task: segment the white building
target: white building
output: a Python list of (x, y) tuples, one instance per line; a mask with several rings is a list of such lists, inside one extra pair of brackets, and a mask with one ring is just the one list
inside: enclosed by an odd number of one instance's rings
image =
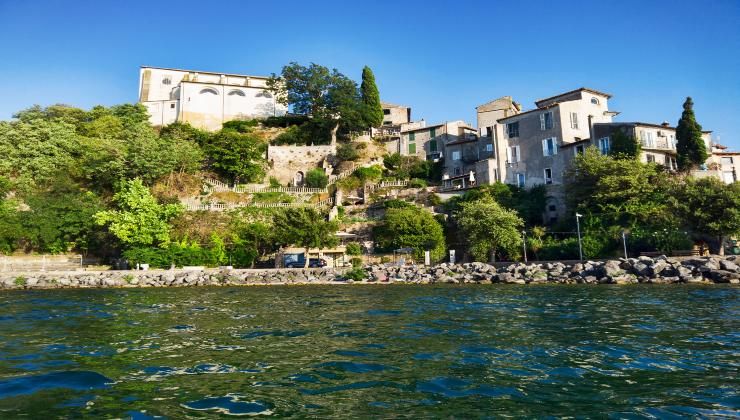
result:
[(287, 107), (277, 103), (273, 94), (266, 89), (267, 77), (196, 71), (142, 66), (140, 70), (139, 100), (149, 111), (151, 125), (162, 126), (175, 122), (186, 122), (196, 127), (213, 131), (220, 129), (224, 122), (232, 120), (260, 118), (283, 115), (287, 112)]

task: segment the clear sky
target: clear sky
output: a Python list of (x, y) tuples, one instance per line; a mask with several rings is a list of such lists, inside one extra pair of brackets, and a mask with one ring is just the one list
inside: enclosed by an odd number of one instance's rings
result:
[(508, 94), (531, 110), (534, 100), (583, 86), (611, 93), (610, 109), (622, 112), (616, 121), (677, 122), (685, 96), (693, 96), (698, 121), (732, 149), (740, 149), (740, 0), (725, 0), (499, 1), (289, 1), (154, 1), (78, 1), (0, 0), (0, 119), (9, 119), (14, 111), (36, 104), (64, 103), (87, 108), (97, 104), (109, 105), (137, 101), (138, 67), (143, 65), (264, 75), (276, 72), (287, 62), (316, 63), (335, 68), (358, 81), (364, 64), (373, 68), (383, 100), (412, 106), (413, 118), (436, 122), (461, 118), (475, 124), (475, 106)]

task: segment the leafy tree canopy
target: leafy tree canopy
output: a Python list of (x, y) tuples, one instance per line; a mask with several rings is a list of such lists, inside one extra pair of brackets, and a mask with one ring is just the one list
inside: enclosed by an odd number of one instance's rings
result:
[(476, 200), (464, 202), (460, 204), (460, 210), (455, 213), (455, 219), (468, 239), (471, 252), (477, 261), (495, 260), (494, 254), (498, 251), (503, 251), (509, 256), (518, 255), (518, 250), (522, 243), (521, 230), (524, 224), (522, 220), (515, 211), (505, 209), (490, 196), (486, 195)]
[(423, 258), (424, 251), (429, 250), (433, 261), (440, 261), (445, 257), (446, 245), (442, 226), (436, 218), (429, 212), (415, 206), (405, 206), (387, 208), (384, 219), (384, 223), (373, 230), (377, 247), (388, 252), (402, 248), (413, 248), (415, 258), (419, 259)]

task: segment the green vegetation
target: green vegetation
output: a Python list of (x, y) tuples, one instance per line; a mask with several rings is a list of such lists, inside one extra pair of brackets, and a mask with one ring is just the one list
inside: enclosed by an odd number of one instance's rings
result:
[[(274, 215), (274, 227), (276, 231), (277, 239), (281, 244), (286, 246), (293, 245), (305, 248), (306, 256), (310, 247), (321, 249), (332, 247), (339, 242), (334, 234), (338, 228), (338, 224), (333, 221), (327, 221), (313, 209), (309, 208), (289, 208)], [(306, 258), (305, 266), (308, 267), (309, 259)]]
[(676, 139), (677, 163), (680, 170), (688, 171), (697, 166), (704, 164), (708, 156), (707, 148), (702, 138), (702, 127), (696, 120), (693, 109), (693, 100), (688, 96), (683, 105), (683, 112), (676, 128)]
[(308, 187), (315, 188), (325, 188), (328, 184), (328, 177), (323, 169), (316, 168), (307, 172), (305, 181)]
[(373, 230), (377, 248), (388, 253), (401, 248), (413, 248), (414, 258), (423, 261), (424, 251), (430, 250), (432, 260), (436, 262), (444, 258), (446, 251), (446, 244), (442, 224), (429, 212), (410, 204), (397, 200), (387, 206), (384, 222)]
[(460, 204), (460, 209), (455, 215), (455, 219), (462, 229), (463, 234), (467, 237), (472, 255), (478, 261), (494, 261), (496, 252), (500, 250), (511, 256), (517, 255), (517, 251), (522, 241), (521, 236), (522, 220), (514, 211), (505, 209), (490, 196), (485, 196), (474, 201), (468, 201)]
[(14, 279), (14, 284), (17, 286), (22, 287), (26, 286), (27, 282), (27, 280), (26, 278), (22, 276), (19, 276)]
[(362, 254), (362, 250), (361, 245), (355, 242), (353, 242), (346, 245), (346, 253), (351, 256), (357, 256)]
[(376, 84), (374, 75), (371, 69), (367, 66), (365, 66), (362, 71), (362, 80), (360, 88), (362, 105), (362, 114), (366, 128), (375, 127), (379, 127), (383, 121), (383, 112), (381, 104), (379, 91)]
[(617, 129), (611, 133), (611, 147), (610, 154), (619, 159), (636, 159), (640, 156), (641, 150), (640, 144), (634, 136), (630, 135), (619, 129)]

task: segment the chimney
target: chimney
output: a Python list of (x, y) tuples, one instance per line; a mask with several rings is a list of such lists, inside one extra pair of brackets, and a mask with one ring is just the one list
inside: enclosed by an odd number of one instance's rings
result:
[(661, 126), (665, 127), (669, 127), (670, 125), (670, 123), (666, 121), (665, 121), (661, 123)]

